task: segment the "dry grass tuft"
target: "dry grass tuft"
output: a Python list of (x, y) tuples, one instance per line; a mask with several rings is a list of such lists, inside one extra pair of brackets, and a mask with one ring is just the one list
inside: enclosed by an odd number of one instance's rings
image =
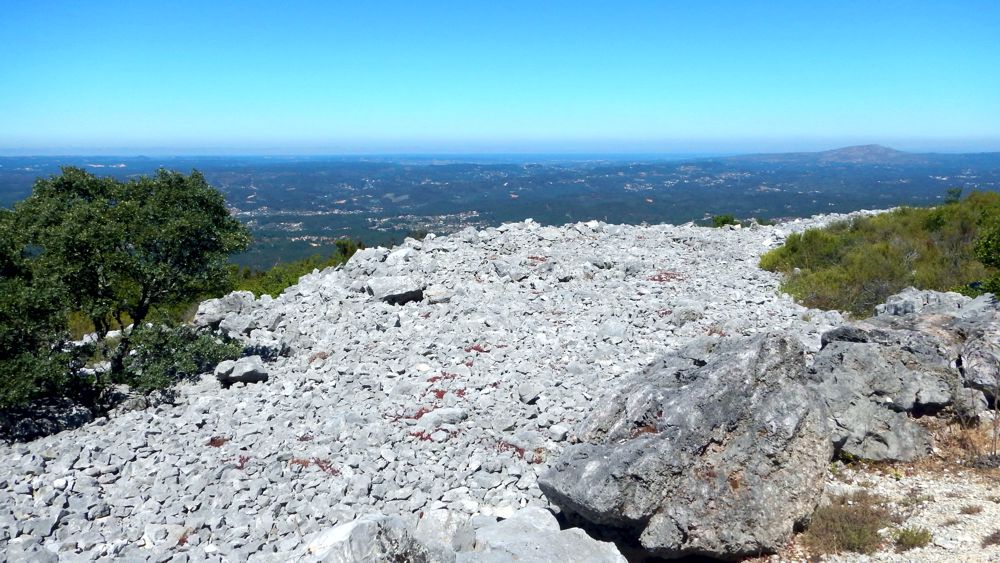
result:
[(981, 544), (983, 548), (998, 545), (1000, 545), (1000, 530), (997, 530), (987, 536), (983, 539)]
[(814, 513), (810, 524), (803, 537), (805, 545), (815, 554), (827, 554), (840, 553), (845, 551), (866, 554), (873, 553), (881, 547), (883, 540), (878, 531), (891, 523), (891, 513), (882, 504), (884, 499), (863, 491), (850, 495), (835, 496), (830, 505), (818, 508)]
[(230, 440), (228, 438), (220, 436), (214, 436), (209, 439), (208, 446), (217, 448), (222, 446)]
[(983, 510), (982, 506), (977, 505), (973, 505), (965, 505), (960, 508), (960, 513), (966, 515), (973, 515), (981, 513)]

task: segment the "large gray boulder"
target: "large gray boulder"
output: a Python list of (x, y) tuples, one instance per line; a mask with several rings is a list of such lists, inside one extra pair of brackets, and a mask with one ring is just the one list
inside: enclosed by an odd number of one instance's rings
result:
[(805, 357), (798, 340), (778, 333), (747, 338), (717, 339), (705, 337), (654, 363), (624, 387), (624, 392), (600, 402), (578, 432), (584, 443), (568, 447), (538, 481), (547, 497), (564, 511), (600, 526), (622, 529), (653, 555), (668, 557), (695, 555), (731, 558), (776, 551), (791, 536), (794, 526), (811, 514), (819, 498), (832, 451), (824, 409), (812, 390), (804, 386)]
[(899, 316), (905, 316), (915, 314), (948, 314), (955, 315), (970, 302), (969, 298), (955, 292), (940, 292), (917, 289), (910, 287), (898, 293), (888, 297), (884, 303), (876, 306), (876, 316), (882, 317)]
[(474, 551), (460, 552), (455, 560), (460, 563), (485, 562), (497, 562), (547, 563), (555, 561), (573, 561), (577, 563), (627, 563), (613, 543), (595, 540), (579, 528), (561, 530), (555, 517), (546, 509), (535, 507), (528, 507), (518, 511), (508, 519), (476, 529)]
[(857, 323), (826, 332), (823, 337), (823, 347), (817, 355), (809, 372), (809, 378), (829, 409), (832, 437), (837, 451), (849, 457), (871, 460), (915, 460), (929, 453), (931, 446), (930, 434), (912, 418), (912, 414), (936, 413), (952, 403), (959, 377), (939, 339), (916, 330), (892, 330), (870, 323)]
[(952, 324), (953, 328), (963, 339), (960, 351), (960, 369), (965, 387), (984, 392), (990, 399), (991, 406), (1000, 394), (1000, 310), (992, 295), (984, 295), (966, 304), (958, 318)]

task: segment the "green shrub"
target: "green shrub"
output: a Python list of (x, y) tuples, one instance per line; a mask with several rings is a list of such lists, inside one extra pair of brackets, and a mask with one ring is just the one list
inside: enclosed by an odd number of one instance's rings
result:
[(221, 361), (239, 358), (243, 346), (234, 341), (223, 341), (211, 335), (197, 332), (190, 326), (165, 327), (159, 324), (134, 330), (132, 335), (133, 353), (125, 360), (125, 372), (118, 378), (117, 383), (125, 383), (143, 393), (168, 387), (182, 380), (193, 377), (210, 370)]
[(865, 492), (835, 497), (830, 505), (818, 508), (814, 513), (803, 538), (805, 545), (815, 554), (829, 554), (847, 551), (858, 553), (869, 554), (879, 549), (883, 541), (878, 531), (890, 524), (890, 512), (880, 505), (880, 499)]
[(932, 539), (932, 535), (930, 531), (924, 528), (903, 528), (895, 532), (895, 542), (896, 550), (901, 552), (928, 545)]
[(889, 213), (833, 224), (823, 229), (812, 229), (788, 237), (783, 245), (763, 255), (759, 265), (764, 269), (785, 274), (783, 289), (809, 307), (844, 310), (858, 316), (867, 316), (890, 295), (910, 286), (926, 289), (976, 294), (977, 283), (988, 279), (985, 289), (1000, 285), (996, 272), (1000, 263), (1000, 195), (990, 192), (974, 192), (965, 199), (935, 208), (902, 208)]
[(961, 201), (962, 188), (954, 187), (946, 190), (946, 194), (943, 202), (947, 205), (957, 203)]
[(723, 215), (717, 215), (712, 217), (712, 227), (719, 228), (728, 225), (736, 225), (740, 223), (733, 215), (729, 214), (725, 214)]
[[(994, 225), (986, 232), (981, 236), (976, 245), (975, 252), (978, 259), (986, 266), (996, 269), (1000, 269), (1000, 225)], [(991, 293), (1000, 294), (1000, 273), (994, 275), (984, 283), (984, 290)]]

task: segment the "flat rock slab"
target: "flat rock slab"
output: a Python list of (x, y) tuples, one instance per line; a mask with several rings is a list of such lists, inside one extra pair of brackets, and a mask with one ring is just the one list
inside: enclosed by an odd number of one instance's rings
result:
[(627, 563), (613, 543), (595, 540), (578, 528), (561, 530), (554, 516), (546, 509), (529, 507), (519, 511), (508, 519), (476, 530), (474, 551), (458, 553), (456, 561), (460, 563), (516, 561), (526, 563), (545, 563), (571, 560), (577, 563)]

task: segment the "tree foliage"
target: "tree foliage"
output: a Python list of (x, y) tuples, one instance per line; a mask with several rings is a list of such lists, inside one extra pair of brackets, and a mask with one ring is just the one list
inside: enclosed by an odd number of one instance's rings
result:
[[(1000, 221), (997, 221), (979, 240), (976, 247), (976, 254), (979, 260), (985, 265), (995, 269), (1000, 272)], [(984, 283), (985, 290), (996, 295), (1000, 295), (1000, 273), (997, 273)]]
[(0, 408), (18, 405), (66, 387), (69, 368), (69, 356), (60, 348), (65, 339), (62, 314), (65, 297), (57, 286), (33, 275), (23, 251), (22, 240), (14, 222), (14, 214), (7, 210), (0, 210)]
[(733, 214), (724, 214), (722, 215), (716, 215), (712, 217), (712, 226), (716, 228), (720, 228), (729, 225), (735, 225), (740, 224)]

